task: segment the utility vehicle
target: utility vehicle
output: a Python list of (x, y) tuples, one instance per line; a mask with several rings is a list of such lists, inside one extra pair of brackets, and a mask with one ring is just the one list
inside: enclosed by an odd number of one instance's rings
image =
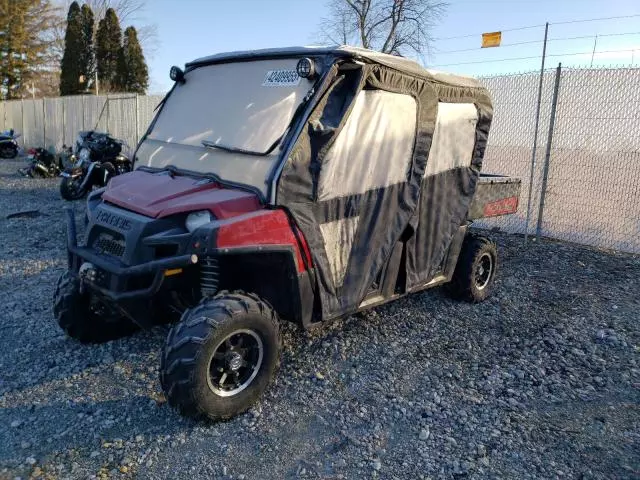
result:
[(169, 333), (161, 356), (160, 381), (169, 403), (185, 415), (224, 420), (248, 408), (264, 391), (278, 368), (280, 349), (279, 321), (286, 318), (306, 328), (391, 301), (409, 293), (448, 283), (454, 295), (478, 303), (491, 293), (498, 263), (495, 243), (467, 232), (473, 219), (516, 212), (521, 181), (480, 173), (492, 116), (491, 98), (476, 80), (428, 70), (409, 60), (353, 47), (276, 49), (220, 54), (196, 60), (170, 72), (174, 84), (135, 151), (134, 171), (113, 178), (104, 189), (93, 191), (87, 199), (87, 224), (84, 245), (77, 244), (74, 213), (68, 209), (68, 271), (61, 276), (56, 289), (54, 312), (61, 327), (72, 337), (84, 342), (105, 341), (154, 324), (178, 320)]

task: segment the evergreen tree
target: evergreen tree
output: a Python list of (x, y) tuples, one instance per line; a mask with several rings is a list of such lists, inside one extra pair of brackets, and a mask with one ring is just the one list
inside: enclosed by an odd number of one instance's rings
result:
[(118, 62), (118, 86), (120, 90), (133, 93), (145, 94), (148, 84), (148, 70), (144, 56), (137, 36), (137, 32), (135, 28), (131, 26), (125, 29), (123, 45), (120, 51)]
[(4, 99), (19, 98), (28, 94), (36, 81), (50, 71), (51, 48), (53, 44), (51, 38), (56, 19), (56, 13), (55, 8), (49, 0), (0, 0), (0, 98)]
[(61, 63), (60, 86), (60, 95), (73, 95), (78, 94), (82, 91), (82, 87), (80, 83), (80, 77), (82, 74), (82, 59), (85, 53), (83, 49), (83, 29), (81, 8), (75, 0), (70, 5), (67, 16), (67, 24), (64, 43), (64, 52)]
[(1, 1), (2, 11), (0, 17), (1, 24), (0, 27), (0, 51), (2, 62), (0, 69), (0, 73), (2, 82), (3, 98), (17, 98), (22, 74), (25, 67), (24, 61), (20, 46), (25, 36), (24, 14), (20, 2), (13, 3), (8, 0)]
[(113, 9), (110, 8), (106, 10), (105, 17), (99, 21), (96, 37), (96, 49), (95, 47), (98, 76), (100, 84), (100, 90), (109, 91), (113, 91), (117, 86), (117, 67), (119, 54), (121, 47), (121, 29), (117, 15)]
[(94, 15), (89, 5), (85, 4), (81, 7), (82, 29), (82, 55), (80, 59), (80, 68), (84, 81), (82, 84), (83, 90), (88, 90), (93, 83), (95, 71), (95, 57), (93, 37), (94, 35)]

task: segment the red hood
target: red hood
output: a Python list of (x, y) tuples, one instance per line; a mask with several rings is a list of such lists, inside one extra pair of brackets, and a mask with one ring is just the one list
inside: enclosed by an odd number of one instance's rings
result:
[(200, 210), (209, 210), (218, 220), (257, 210), (262, 208), (256, 195), (242, 190), (222, 188), (214, 182), (206, 183), (201, 179), (163, 173), (159, 174), (136, 170), (136, 171), (115, 177), (109, 182), (102, 198), (106, 201), (143, 215), (156, 218), (163, 217), (178, 213)]

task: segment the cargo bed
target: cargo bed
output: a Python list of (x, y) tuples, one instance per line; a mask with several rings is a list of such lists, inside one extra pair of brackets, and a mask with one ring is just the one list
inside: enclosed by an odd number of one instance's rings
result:
[(489, 217), (511, 214), (516, 212), (518, 208), (521, 185), (520, 179), (507, 176), (492, 174), (481, 174), (477, 185), (475, 194), (470, 207), (468, 217), (471, 220)]

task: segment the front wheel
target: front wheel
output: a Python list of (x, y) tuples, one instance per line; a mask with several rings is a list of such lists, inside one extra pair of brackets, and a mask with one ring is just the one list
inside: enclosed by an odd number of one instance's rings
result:
[(87, 293), (81, 293), (79, 280), (67, 271), (60, 276), (55, 290), (53, 311), (60, 328), (70, 337), (84, 343), (101, 343), (120, 338), (135, 332), (138, 328), (135, 324), (96, 299)]
[(487, 238), (480, 236), (470, 235), (465, 238), (451, 283), (447, 286), (452, 296), (474, 303), (482, 302), (488, 298), (492, 291), (498, 266), (498, 257), (496, 244)]
[(205, 299), (196, 307), (185, 312), (180, 321), (169, 332), (161, 358), (160, 382), (170, 405), (178, 409), (181, 414), (191, 417), (204, 417), (213, 420), (228, 419), (244, 411), (257, 401), (267, 387), (277, 370), (280, 356), (280, 336), (276, 314), (268, 304), (255, 295), (238, 292), (222, 292), (214, 297)]
[(74, 178), (68, 177), (63, 177), (60, 186), (60, 193), (62, 198), (66, 200), (71, 201), (80, 199), (86, 195), (87, 189), (82, 187), (83, 177), (78, 177)]

